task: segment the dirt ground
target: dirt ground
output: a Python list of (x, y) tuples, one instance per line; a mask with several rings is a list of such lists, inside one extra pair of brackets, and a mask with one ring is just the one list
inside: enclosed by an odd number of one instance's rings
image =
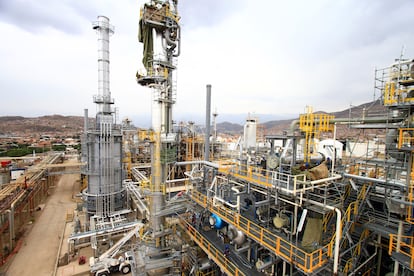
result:
[[(54, 188), (51, 189), (51, 194), (46, 201), (43, 210), (38, 212), (34, 223), (30, 226), (28, 231), (25, 235), (22, 247), (12, 260), (4, 274), (8, 276), (22, 275), (43, 276), (49, 276), (54, 275), (55, 266), (60, 243), (65, 225), (67, 212), (74, 209), (76, 205), (72, 198), (73, 194), (78, 192), (78, 188), (74, 186), (79, 184), (79, 175), (75, 174), (63, 174)], [(76, 162), (76, 160), (70, 160), (64, 162)]]

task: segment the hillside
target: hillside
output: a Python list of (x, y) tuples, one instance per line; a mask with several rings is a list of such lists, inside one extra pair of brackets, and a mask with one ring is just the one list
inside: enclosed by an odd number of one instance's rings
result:
[(0, 117), (0, 135), (7, 136), (28, 136), (51, 135), (79, 135), (83, 130), (83, 117), (79, 116), (46, 115), (48, 116), (34, 117), (8, 116)]
[[(28, 136), (51, 135), (79, 135), (83, 130), (84, 117), (80, 116), (47, 115), (49, 116), (34, 117), (10, 116), (0, 117), (0, 136)], [(364, 104), (340, 111), (331, 114), (338, 118), (361, 117), (364, 109), (366, 110), (366, 116), (373, 115), (383, 114), (385, 110), (384, 106), (378, 101)], [(291, 118), (293, 119), (268, 121), (260, 124), (258, 131), (266, 135), (273, 134), (280, 134), (289, 129), (292, 121), (298, 118)], [(242, 134), (244, 125), (228, 122), (217, 123), (217, 129), (218, 133), (222, 133), (236, 135)], [(338, 127), (338, 137), (345, 136), (353, 132), (359, 132), (356, 130), (349, 130), (347, 126), (342, 125)], [(325, 113), (322, 110), (315, 113)]]
[[(336, 117), (334, 118), (350, 118), (361, 117), (364, 111), (366, 116), (371, 116), (383, 114), (387, 110), (378, 100), (371, 102), (362, 104), (358, 106), (353, 106), (352, 108), (330, 113)], [(263, 129), (265, 135), (270, 135), (281, 134), (285, 131), (289, 130), (293, 121), (299, 118), (299, 114), (298, 117), (290, 119), (284, 120), (280, 120), (268, 121), (260, 124), (259, 129)], [(241, 134), (243, 130), (243, 126), (238, 124), (233, 124), (226, 122), (217, 124), (217, 129), (220, 130), (224, 129), (228, 133)], [(359, 132), (359, 130), (349, 129), (347, 125), (338, 125), (337, 130), (337, 134), (339, 138), (346, 136), (353, 135)], [(322, 111), (318, 111), (314, 113), (327, 113)], [(368, 134), (374, 131), (367, 131)]]

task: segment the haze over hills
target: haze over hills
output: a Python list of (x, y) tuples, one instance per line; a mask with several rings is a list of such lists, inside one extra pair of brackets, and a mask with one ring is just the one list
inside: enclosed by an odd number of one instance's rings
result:
[[(24, 135), (25, 136), (46, 134), (67, 135), (77, 135), (81, 134), (83, 130), (84, 118), (79, 116), (46, 115), (46, 116), (37, 117), (5, 116), (0, 117), (0, 136)], [(274, 115), (268, 115), (262, 116), (259, 114), (249, 115), (259, 120), (259, 129), (266, 134), (281, 134), (283, 131), (288, 130), (292, 121), (298, 118), (298, 116), (288, 119), (281, 119), (264, 121), (264, 118), (280, 118), (280, 116)], [(337, 118), (360, 117), (365, 109), (367, 114), (383, 114), (385, 110), (384, 106), (378, 101), (367, 103), (337, 112), (331, 113)], [(240, 119), (243, 115), (239, 115), (237, 121), (226, 121), (217, 123), (217, 129), (218, 133), (224, 133), (238, 135), (243, 132), (243, 122), (239, 123)], [(321, 110), (314, 113), (326, 113)], [(244, 120), (246, 119), (248, 115), (244, 115)], [(219, 115), (216, 119), (221, 119)], [(234, 114), (233, 119), (237, 117)]]
[[(329, 114), (333, 115), (337, 118), (361, 117), (364, 111), (366, 114), (366, 116), (382, 114), (386, 111), (386, 109), (379, 100), (371, 102), (365, 103), (358, 106), (353, 106), (352, 108), (330, 113)], [(298, 119), (299, 115), (290, 119), (273, 120), (262, 123), (259, 116), (259, 123), (263, 128), (265, 134), (280, 134), (284, 131), (288, 130), (293, 120)], [(243, 132), (243, 125), (228, 122), (225, 122), (217, 124), (217, 128), (218, 132), (225, 132), (230, 133), (239, 134)], [(349, 130), (345, 130), (343, 126), (338, 126), (339, 134), (344, 135), (344, 131), (349, 132)], [(314, 113), (325, 113), (327, 112), (321, 111), (317, 111)]]

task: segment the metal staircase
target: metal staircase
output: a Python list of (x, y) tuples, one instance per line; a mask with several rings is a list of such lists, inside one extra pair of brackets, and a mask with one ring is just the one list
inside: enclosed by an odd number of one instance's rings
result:
[(332, 250), (332, 242), (309, 253), (296, 245), (279, 236), (267, 229), (251, 221), (238, 213), (220, 205), (214, 205), (212, 200), (207, 198), (207, 196), (193, 189), (189, 194), (190, 196), (196, 203), (212, 212), (228, 223), (233, 225), (244, 233), (250, 238), (261, 244), (267, 249), (287, 262), (293, 264), (296, 268), (305, 273), (316, 273), (327, 264)]

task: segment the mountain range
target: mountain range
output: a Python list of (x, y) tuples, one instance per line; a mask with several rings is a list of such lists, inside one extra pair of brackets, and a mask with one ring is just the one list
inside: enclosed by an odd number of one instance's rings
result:
[[(35, 136), (45, 134), (67, 136), (77, 136), (82, 133), (83, 129), (84, 118), (79, 116), (45, 115), (47, 116), (33, 117), (11, 116), (4, 116), (0, 117), (0, 136)], [(383, 114), (386, 109), (378, 100), (376, 101), (367, 103), (337, 112), (329, 113), (337, 118), (361, 117), (365, 109), (366, 117), (370, 114)], [(274, 120), (267, 121), (262, 123), (263, 119), (258, 115), (253, 115), (252, 117), (259, 119), (258, 132), (262, 134), (281, 134), (283, 131), (288, 130), (292, 121), (298, 118)], [(232, 135), (240, 135), (243, 131), (243, 125), (229, 121), (221, 122), (216, 125), (218, 133), (224, 133)], [(343, 132), (340, 127), (338, 133), (350, 131), (346, 129)], [(326, 113), (323, 110), (314, 113)], [(271, 118), (269, 114), (263, 117)]]

